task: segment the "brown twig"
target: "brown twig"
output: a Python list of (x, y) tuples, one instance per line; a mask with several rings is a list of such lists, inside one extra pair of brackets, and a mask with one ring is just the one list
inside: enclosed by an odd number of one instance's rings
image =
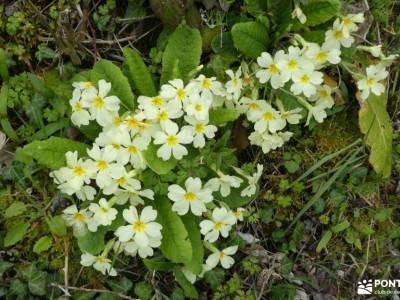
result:
[(67, 286), (63, 286), (59, 284), (53, 283), (51, 283), (51, 286), (56, 287), (58, 288), (64, 292), (68, 291), (68, 289), (71, 290), (87, 292), (104, 293), (112, 294), (119, 297), (124, 299), (135, 300), (139, 300), (139, 299), (128, 296), (118, 292), (108, 290), (98, 289), (92, 289), (80, 287)]

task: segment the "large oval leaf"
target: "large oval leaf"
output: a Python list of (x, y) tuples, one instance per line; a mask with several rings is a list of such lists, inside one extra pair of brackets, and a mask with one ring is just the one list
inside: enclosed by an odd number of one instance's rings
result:
[(199, 66), (202, 46), (201, 34), (200, 34), (199, 30), (192, 28), (185, 24), (180, 24), (169, 38), (168, 43), (164, 52), (162, 62), (161, 85), (175, 78), (173, 75), (176, 62), (178, 60), (178, 68), (183, 80), (188, 81), (188, 74)]
[(240, 23), (236, 23), (232, 28), (232, 36), (235, 47), (238, 48), (241, 53), (255, 59), (264, 51), (266, 51), (269, 39), (268, 32), (267, 28), (259, 22), (244, 22)]
[(172, 158), (166, 161), (163, 160), (157, 156), (157, 151), (159, 147), (153, 144), (150, 144), (147, 150), (142, 153), (143, 157), (145, 160), (150, 169), (151, 169), (156, 173), (160, 175), (166, 174), (170, 171), (175, 167), (177, 163), (176, 159)]
[(202, 272), (202, 268), (204, 255), (204, 250), (201, 235), (198, 224), (200, 222), (198, 218), (191, 214), (187, 214), (183, 216), (182, 215), (182, 219), (186, 228), (188, 232), (190, 241), (192, 248), (192, 257), (190, 261), (185, 265), (191, 272), (195, 274), (199, 274)]
[(162, 237), (161, 251), (165, 257), (175, 263), (182, 263), (186, 264), (190, 262), (192, 258), (192, 247), (188, 236), (188, 232), (180, 217), (176, 213), (172, 211), (170, 200), (164, 197), (159, 197), (154, 200), (154, 204), (158, 212), (157, 221), (163, 226), (162, 231)]
[(114, 64), (110, 61), (105, 59), (101, 59), (94, 66), (91, 72), (91, 81), (96, 82), (103, 79), (111, 83), (112, 87), (109, 95), (114, 95), (118, 97), (125, 106), (129, 109), (133, 109), (135, 106), (135, 98), (130, 86), (129, 82), (119, 67)]

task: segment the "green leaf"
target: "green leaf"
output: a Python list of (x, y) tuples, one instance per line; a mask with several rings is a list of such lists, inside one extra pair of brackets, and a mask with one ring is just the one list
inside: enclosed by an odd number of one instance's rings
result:
[(182, 288), (184, 292), (186, 297), (194, 299), (198, 299), (199, 297), (198, 293), (196, 289), (192, 283), (188, 281), (184, 274), (183, 273), (178, 266), (174, 268), (175, 273), (175, 277), (178, 283)]
[(23, 202), (19, 201), (15, 201), (7, 208), (4, 214), (4, 218), (8, 219), (9, 218), (17, 216), (21, 214), (26, 211), (26, 206)]
[(93, 70), (91, 72), (91, 81), (96, 82), (102, 79), (107, 80), (105, 81), (110, 82), (112, 87), (109, 95), (114, 95), (118, 97), (125, 106), (129, 109), (133, 109), (135, 106), (135, 97), (132, 91), (128, 80), (123, 73), (119, 67), (114, 64), (109, 60), (101, 59), (93, 66)]
[(48, 236), (43, 236), (45, 237), (41, 237), (34, 245), (33, 250), (34, 253), (39, 254), (42, 252), (46, 251), (51, 248), (52, 243), (52, 239)]
[(160, 18), (163, 23), (169, 26), (173, 26), (174, 27), (178, 25), (183, 19), (185, 15), (186, 6), (186, 2), (190, 2), (185, 0), (149, 0), (151, 8), (158, 18)]
[(65, 236), (67, 232), (66, 227), (66, 226), (62, 217), (60, 216), (56, 216), (47, 220), (47, 221), (50, 231), (59, 236)]
[(199, 274), (202, 272), (202, 268), (204, 255), (204, 249), (202, 240), (201, 235), (198, 224), (199, 224), (199, 219), (193, 215), (189, 214), (185, 214), (187, 215), (182, 216), (182, 220), (188, 232), (191, 245), (192, 249), (192, 256), (191, 260), (187, 263), (185, 265), (191, 272), (195, 274)]
[(293, 261), (289, 258), (286, 256), (285, 255), (282, 259), (280, 269), (280, 273), (284, 276), (288, 276), (292, 270), (294, 265)]
[(28, 282), (28, 287), (31, 293), (35, 295), (42, 296), (46, 295), (46, 289), (47, 273), (42, 271), (37, 271), (39, 272), (35, 272)]
[(154, 293), (154, 291), (153, 287), (150, 283), (142, 281), (135, 284), (134, 291), (135, 294), (142, 300), (147, 300), (151, 299)]
[(151, 258), (153, 259), (143, 259), (143, 261), (146, 267), (147, 267), (151, 270), (162, 271), (169, 271), (174, 268), (175, 264), (170, 262), (162, 261), (157, 260), (156, 258)]
[(315, 26), (326, 22), (336, 16), (340, 13), (340, 0), (318, 0), (316, 1), (311, 1), (306, 5), (302, 7), (303, 13), (306, 15), (307, 19), (306, 23), (303, 25), (310, 26)]
[(131, 280), (126, 277), (122, 277), (118, 280), (108, 280), (107, 283), (111, 288), (113, 290), (120, 293), (128, 293), (128, 292), (133, 286), (133, 284)]
[(365, 134), (365, 143), (371, 147), (369, 161), (372, 165), (375, 171), (380, 174), (385, 178), (389, 177), (391, 173), (392, 157), (392, 131), (391, 120), (387, 111), (386, 110), (387, 96), (385, 95), (378, 96), (371, 94), (365, 101), (359, 111), (359, 125), (362, 133)]
[(215, 36), (212, 40), (211, 45), (212, 50), (217, 54), (233, 54), (233, 55), (237, 53), (236, 48), (235, 50), (233, 41), (232, 37), (232, 34), (229, 32), (224, 32), (221, 34), (219, 34)]
[(348, 228), (350, 225), (349, 221), (346, 220), (342, 222), (337, 224), (331, 228), (331, 231), (334, 233), (338, 233)]
[(322, 249), (326, 247), (332, 237), (332, 231), (328, 230), (327, 230), (322, 237), (316, 249), (317, 253), (321, 252)]
[(232, 28), (232, 36), (235, 47), (238, 48), (241, 53), (255, 59), (263, 52), (266, 51), (269, 39), (268, 31), (265, 26), (258, 22), (244, 22), (240, 23), (236, 23)]
[(64, 138), (57, 137), (53, 137), (42, 141), (35, 141), (27, 145), (22, 148), (17, 148), (16, 159), (25, 162), (30, 159), (34, 159), (40, 164), (51, 169), (59, 169), (65, 165), (65, 154), (69, 151), (78, 151), (78, 156), (85, 156), (86, 154), (87, 145), (83, 143), (78, 142)]
[(152, 96), (157, 96), (157, 91), (152, 78), (151, 74), (145, 64), (139, 53), (136, 49), (124, 48), (123, 51), (125, 59), (124, 64), (127, 76), (135, 90), (139, 95)]
[(8, 97), (9, 87), (8, 83), (4, 82), (3, 83), (0, 92), (0, 123), (2, 131), (5, 133), (7, 137), (11, 139), (13, 141), (18, 141), (18, 137), (15, 131), (11, 125), (8, 116), (7, 111), (7, 107)]
[(190, 262), (192, 258), (192, 247), (188, 236), (188, 232), (180, 217), (176, 213), (172, 211), (172, 207), (169, 199), (162, 197), (154, 199), (154, 204), (158, 212), (157, 221), (163, 226), (162, 231), (162, 235), (163, 237), (161, 247), (160, 246), (161, 251), (165, 257), (175, 263), (182, 263), (186, 264)]
[(279, 0), (277, 1), (273, 1), (269, 10), (273, 16), (273, 21), (275, 25), (274, 36), (274, 41), (277, 42), (285, 33), (289, 31), (292, 25), (293, 20), (291, 15), (293, 10), (293, 0)]
[(240, 113), (235, 110), (226, 108), (218, 108), (210, 111), (209, 116), (209, 123), (213, 125), (221, 125), (236, 120), (240, 115)]
[(183, 80), (187, 82), (189, 73), (199, 66), (202, 46), (201, 34), (200, 34), (199, 30), (191, 28), (185, 24), (180, 24), (169, 38), (162, 60), (162, 65), (161, 84), (164, 84), (173, 79), (174, 67), (176, 65), (176, 61), (178, 58), (178, 68)]
[(29, 227), (29, 224), (25, 223), (17, 223), (12, 226), (12, 227), (8, 229), (6, 235), (4, 239), (4, 246), (7, 247), (11, 246), (22, 240), (27, 231)]
[(232, 209), (234, 209), (243, 206), (247, 204), (254, 199), (257, 196), (258, 190), (255, 195), (248, 197), (243, 197), (240, 195), (242, 190), (246, 187), (246, 183), (242, 183), (242, 185), (238, 188), (232, 188), (230, 193), (227, 197), (223, 197), (219, 192), (215, 193), (215, 197), (219, 200), (224, 202)]
[(166, 174), (174, 168), (177, 164), (177, 160), (173, 158), (170, 159), (166, 161), (163, 160), (157, 156), (157, 151), (159, 147), (159, 146), (152, 144), (150, 144), (147, 150), (142, 153), (144, 159), (151, 170), (160, 175)]
[(0, 49), (0, 77), (1, 77), (3, 81), (8, 81), (9, 77), (7, 62), (7, 57), (6, 53), (4, 49)]

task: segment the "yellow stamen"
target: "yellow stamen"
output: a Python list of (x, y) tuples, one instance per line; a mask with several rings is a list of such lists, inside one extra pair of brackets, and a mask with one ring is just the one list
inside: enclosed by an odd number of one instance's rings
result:
[(167, 120), (169, 115), (167, 111), (161, 111), (158, 116), (158, 117), (161, 123), (162, 122)]
[(85, 175), (85, 171), (84, 170), (81, 166), (78, 165), (74, 167), (73, 170), (73, 171), (75, 175), (80, 177)]
[(274, 120), (273, 119), (273, 114), (270, 112), (265, 112), (262, 116), (263, 120), (268, 121)]
[(190, 202), (196, 199), (196, 194), (192, 192), (187, 192), (186, 194), (185, 192), (184, 199), (185, 201)]
[(97, 163), (97, 167), (101, 170), (106, 170), (108, 167), (108, 165), (106, 161), (102, 160), (98, 160)]
[(199, 133), (203, 133), (205, 129), (205, 128), (204, 124), (199, 123), (194, 126), (195, 132)]
[(177, 89), (176, 94), (179, 100), (183, 101), (184, 100), (185, 100), (187, 94), (185, 90), (183, 89)]
[(161, 96), (155, 96), (157, 97), (153, 97), (151, 100), (152, 105), (156, 107), (160, 107), (164, 102), (163, 98), (159, 97)]
[(336, 31), (335, 30), (334, 36), (336, 40), (341, 40), (343, 38), (343, 34), (342, 31), (338, 31), (340, 30)]
[(206, 78), (202, 80), (202, 86), (204, 89), (208, 89), (210, 88), (212, 83), (210, 79)]
[(199, 112), (203, 110), (203, 106), (199, 103), (195, 105), (195, 111)]
[(219, 230), (221, 230), (224, 224), (222, 223), (224, 222), (218, 222), (214, 224), (214, 229)]
[(320, 62), (322, 61), (326, 61), (327, 57), (327, 54), (323, 51), (321, 51), (317, 54), (316, 59), (316, 60)]
[(288, 67), (290, 70), (294, 70), (297, 69), (297, 61), (293, 59), (292, 59), (288, 61)]
[(311, 79), (309, 75), (305, 74), (303, 74), (300, 79), (300, 80), (302, 84), (306, 84), (310, 83)]
[(143, 232), (145, 230), (145, 226), (146, 227), (144, 222), (140, 220), (136, 221), (133, 225), (133, 230), (136, 232)]
[(138, 151), (137, 147), (133, 145), (129, 145), (127, 149), (128, 153), (132, 154), (136, 154)]
[(77, 112), (81, 111), (81, 106), (80, 102), (76, 102), (74, 106), (74, 110)]
[(117, 179), (116, 182), (117, 184), (122, 185), (126, 184), (127, 181), (125, 177), (121, 177)]
[(76, 213), (75, 213), (73, 217), (74, 219), (75, 220), (80, 222), (84, 222), (87, 219), (86, 216), (78, 212)]
[(275, 75), (279, 73), (279, 71), (278, 67), (274, 64), (270, 64), (269, 67), (270, 74), (271, 73)]
[(176, 146), (178, 143), (178, 139), (175, 135), (171, 135), (167, 137), (166, 142), (167, 145), (173, 147), (171, 146)]
[(104, 102), (103, 98), (99, 96), (95, 96), (94, 99), (94, 106), (98, 109), (100, 109), (104, 107)]

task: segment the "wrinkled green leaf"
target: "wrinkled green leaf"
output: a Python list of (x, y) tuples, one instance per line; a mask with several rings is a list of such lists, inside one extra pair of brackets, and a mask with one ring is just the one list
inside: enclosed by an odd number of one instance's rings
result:
[(302, 8), (304, 14), (306, 15), (307, 19), (306, 23), (303, 25), (310, 26), (315, 26), (326, 22), (336, 16), (340, 13), (340, 0), (318, 0), (316, 1), (312, 1), (310, 2)]
[(39, 254), (42, 252), (46, 251), (51, 248), (52, 243), (52, 239), (48, 236), (43, 236), (45, 237), (41, 237), (34, 245), (33, 250), (34, 253)]
[(4, 246), (7, 247), (11, 246), (22, 240), (25, 235), (26, 234), (29, 227), (29, 224), (25, 223), (17, 223), (8, 229), (6, 235), (4, 239)]
[(262, 24), (257, 22), (244, 22), (242, 23), (236, 23), (232, 28), (232, 36), (235, 47), (238, 48), (241, 53), (255, 59), (263, 52), (266, 51), (269, 39), (268, 31), (266, 27)]
[(323, 248), (325, 248), (329, 242), (332, 237), (332, 231), (328, 230), (323, 234), (323, 235), (316, 249), (317, 253), (321, 252)]
[(65, 223), (62, 217), (60, 216), (56, 216), (47, 220), (47, 221), (50, 231), (59, 236), (65, 236), (67, 232)]
[(212, 110), (211, 110), (209, 114), (209, 123), (213, 125), (221, 125), (236, 120), (240, 115), (240, 113), (235, 110), (226, 108), (217, 108)]
[(127, 76), (135, 90), (139, 95), (152, 96), (156, 96), (157, 92), (151, 74), (145, 64), (139, 53), (136, 49), (124, 48), (123, 51), (125, 60), (124, 63)]
[(40, 164), (51, 169), (59, 169), (65, 165), (65, 154), (69, 151), (78, 151), (78, 156), (85, 156), (86, 154), (87, 145), (83, 143), (78, 142), (64, 138), (56, 137), (52, 137), (48, 139), (41, 141), (35, 141), (27, 145), (22, 148), (18, 148), (16, 155), (17, 160), (26, 162), (32, 159), (34, 159)]
[(114, 95), (118, 97), (125, 106), (129, 109), (133, 109), (135, 106), (135, 97), (132, 91), (128, 80), (123, 73), (120, 68), (108, 60), (102, 59), (97, 62), (93, 67), (91, 74), (91, 82), (97, 82), (102, 79), (106, 80), (106, 81), (111, 83), (112, 87), (108, 95)]
[(195, 216), (190, 214), (185, 214), (187, 215), (182, 216), (182, 220), (188, 232), (192, 250), (192, 256), (191, 260), (187, 263), (185, 265), (191, 272), (195, 274), (199, 274), (202, 272), (202, 268), (204, 255), (204, 249), (201, 235), (199, 225), (200, 220)]
[(365, 134), (365, 143), (371, 147), (370, 152), (369, 161), (372, 165), (375, 171), (380, 174), (385, 178), (389, 177), (391, 173), (392, 157), (392, 129), (390, 117), (386, 109), (387, 97), (386, 95), (377, 96), (372, 94), (365, 101), (359, 111), (359, 125), (362, 133)]
[(151, 169), (156, 173), (160, 175), (166, 174), (173, 169), (176, 165), (177, 164), (177, 160), (173, 158), (168, 159), (170, 160), (165, 161), (157, 156), (157, 151), (159, 147), (153, 144), (150, 144), (147, 150), (142, 153), (145, 160), (150, 169)]
[(186, 264), (190, 262), (192, 258), (192, 247), (188, 236), (188, 232), (180, 217), (176, 213), (172, 211), (172, 207), (169, 199), (163, 197), (158, 197), (153, 201), (158, 213), (157, 221), (163, 226), (162, 231), (162, 235), (163, 237), (160, 249), (164, 256), (174, 263), (182, 263)]
[(7, 208), (4, 214), (4, 218), (9, 218), (17, 216), (21, 214), (26, 211), (26, 206), (23, 202), (19, 201), (15, 201)]
[(199, 66), (200, 60), (202, 44), (201, 35), (199, 30), (191, 28), (187, 25), (181, 23), (176, 29), (169, 38), (162, 60), (162, 65), (161, 84), (164, 84), (170, 80), (174, 79), (174, 65), (176, 69), (176, 62), (178, 58), (177, 66), (183, 80), (187, 82), (189, 73)]

